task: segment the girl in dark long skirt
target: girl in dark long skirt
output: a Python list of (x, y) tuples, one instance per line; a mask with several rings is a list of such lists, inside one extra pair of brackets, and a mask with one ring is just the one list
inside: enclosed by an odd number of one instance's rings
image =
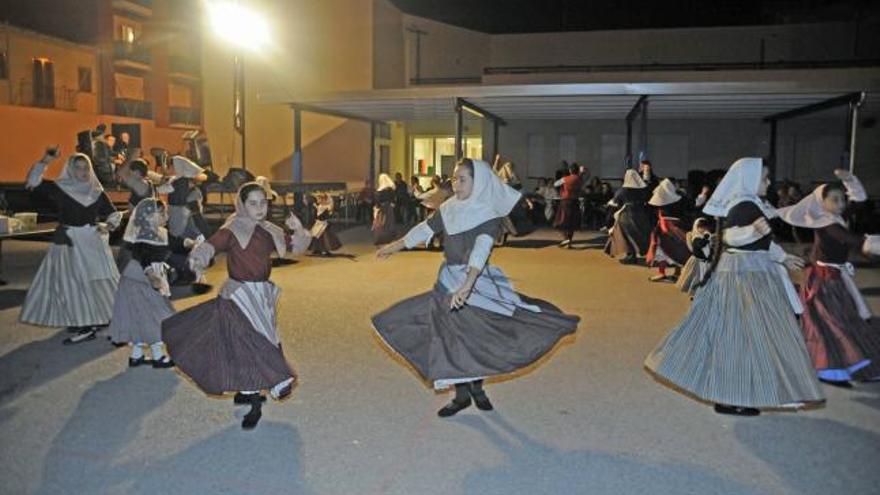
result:
[(502, 271), (488, 262), (501, 221), (520, 199), (520, 193), (502, 183), (486, 162), (463, 159), (455, 169), (454, 196), (440, 206), (439, 212), (410, 230), (405, 237), (378, 250), (377, 257), (385, 258), (402, 249), (426, 243), (435, 235), (443, 235), (444, 262), (433, 290), (402, 301), (372, 317), (374, 328), (385, 343), (410, 363), (422, 377), (439, 390), (455, 385), (455, 399), (437, 413), (442, 417), (451, 416), (475, 402), (482, 411), (493, 408), (483, 388), (483, 378), (513, 372), (531, 364), (551, 350), (561, 337), (575, 332), (579, 318), (561, 312), (546, 302), (527, 298), (518, 294)]

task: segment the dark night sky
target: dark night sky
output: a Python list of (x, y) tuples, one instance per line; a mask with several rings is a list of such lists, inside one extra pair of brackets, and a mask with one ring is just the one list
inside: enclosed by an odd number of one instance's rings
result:
[(769, 1), (747, 0), (494, 0), (391, 0), (394, 4), (404, 12), (487, 33), (509, 33), (657, 28), (770, 24), (797, 22), (816, 22), (834, 20), (851, 20), (858, 15), (864, 15), (872, 2), (861, 0), (775, 0)]

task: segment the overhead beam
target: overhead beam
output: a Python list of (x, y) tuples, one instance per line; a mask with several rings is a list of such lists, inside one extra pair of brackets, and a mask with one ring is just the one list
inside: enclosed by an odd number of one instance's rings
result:
[(384, 124), (386, 122), (350, 113), (340, 111), (332, 110), (309, 104), (299, 103), (292, 103), (290, 105), (292, 109), (302, 111), (336, 117), (368, 123)]
[(487, 110), (463, 98), (456, 98), (456, 108), (461, 108), (469, 111), (489, 120), (497, 123), (498, 125), (505, 126), (506, 122), (502, 118)]
[(819, 102), (794, 109), (770, 115), (763, 118), (763, 122), (781, 121), (803, 116), (844, 105), (848, 105), (862, 100), (865, 94), (864, 92), (854, 92)]

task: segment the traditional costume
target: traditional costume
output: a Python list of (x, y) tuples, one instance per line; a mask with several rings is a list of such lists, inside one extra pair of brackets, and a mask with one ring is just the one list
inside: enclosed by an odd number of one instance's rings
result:
[(635, 263), (638, 259), (647, 255), (652, 227), (646, 206), (647, 194), (646, 184), (635, 170), (629, 169), (625, 174), (622, 186), (608, 203), (611, 207), (618, 208), (614, 215), (614, 223), (609, 232), (609, 238), (604, 251), (612, 257), (623, 257), (620, 263)]
[[(276, 310), (280, 289), (269, 280), (272, 266), (271, 259), (273, 252), (283, 258), (289, 246), (295, 252), (302, 252), (309, 244), (298, 245), (290, 242), (301, 237), (288, 237), (281, 228), (263, 219), (249, 217), (239, 193), (236, 197), (236, 211), (213, 236), (193, 250), (189, 260), (194, 267), (204, 269), (216, 252), (226, 252), (229, 277), (221, 289), (218, 297), (183, 311), (165, 320), (162, 325), (162, 337), (171, 356), (180, 370), (187, 375), (206, 393), (242, 392), (235, 397), (235, 403), (250, 403), (252, 408), (241, 425), (245, 428), (254, 428), (260, 417), (261, 390), (269, 389), (273, 398), (280, 399), (290, 394), (295, 376), (284, 356), (276, 330)], [(248, 182), (242, 188), (257, 184)]]
[[(880, 255), (880, 236), (857, 235), (849, 231), (847, 223), (842, 217), (823, 208), (823, 196), (826, 185), (821, 185), (795, 205), (779, 209), (781, 219), (795, 227), (814, 229), (814, 241), (810, 256), (811, 265), (806, 268), (799, 294), (805, 309), (801, 319), (801, 329), (814, 366), (821, 380), (838, 384), (847, 384), (852, 379), (870, 380), (880, 378), (880, 328), (855, 283), (853, 266), (848, 262), (849, 252), (854, 249), (873, 255)], [(867, 195), (859, 180), (853, 175), (842, 180), (849, 200), (855, 202), (866, 201)]]
[[(648, 204), (655, 207), (658, 217), (658, 221), (651, 233), (649, 249), (646, 259), (649, 265), (654, 265), (658, 267), (659, 274), (650, 280), (654, 281), (677, 281), (681, 268), (691, 255), (687, 245), (686, 234), (682, 227), (682, 212), (683, 207), (682, 198), (676, 191), (674, 183), (669, 179), (663, 179), (654, 190)], [(675, 275), (667, 276), (666, 269), (671, 266), (675, 268)]]
[[(503, 184), (485, 162), (473, 161), (474, 182), (472, 193), (464, 201), (454, 196), (441, 205), (439, 212), (410, 230), (402, 240), (407, 249), (426, 242), (436, 235), (443, 235), (444, 261), (440, 268), (437, 282), (431, 291), (404, 300), (372, 317), (373, 326), (383, 341), (412, 365), (424, 379), (439, 390), (456, 384), (456, 400), (439, 413), (448, 416), (469, 405), (472, 396), (481, 409), (492, 408), (482, 389), (482, 378), (510, 373), (528, 366), (549, 352), (562, 337), (575, 331), (579, 318), (562, 312), (548, 303), (519, 295), (502, 271), (488, 262), (501, 221), (520, 198), (520, 193)], [(451, 297), (465, 282), (471, 269), (480, 271), (465, 306), (456, 310), (450, 310)]]
[(396, 239), (397, 235), (397, 224), (395, 219), (394, 204), (396, 197), (396, 187), (394, 182), (388, 174), (383, 173), (379, 175), (378, 186), (375, 196), (375, 203), (373, 209), (373, 220), (372, 229), (375, 245), (379, 245), (388, 243)]
[[(131, 258), (123, 269), (115, 299), (109, 332), (111, 340), (116, 343), (129, 343), (132, 347), (129, 365), (133, 367), (148, 363), (157, 368), (167, 368), (174, 365), (165, 352), (161, 332), (162, 321), (175, 313), (169, 298), (171, 294), (168, 273), (172, 267), (166, 262), (171, 255), (168, 245), (168, 233), (164, 227), (166, 212), (164, 204), (156, 199), (147, 198), (141, 201), (132, 212), (123, 238), (131, 253)], [(147, 358), (144, 351), (148, 345), (151, 351), (151, 359)]]
[(168, 194), (169, 212), (168, 229), (171, 236), (178, 238), (198, 239), (203, 236), (207, 230), (205, 222), (202, 216), (202, 206), (203, 196), (201, 191), (196, 185), (196, 178), (204, 173), (204, 169), (185, 157), (176, 154), (172, 159), (175, 176), (171, 183), (173, 190)]
[(310, 248), (312, 253), (324, 256), (330, 256), (332, 251), (336, 251), (343, 245), (333, 230), (330, 220), (334, 212), (334, 201), (331, 196), (324, 194), (319, 197), (316, 204), (315, 221), (311, 228), (310, 234), (312, 238)]
[(691, 231), (686, 234), (687, 247), (691, 254), (684, 266), (677, 282), (677, 287), (683, 292), (691, 294), (696, 290), (696, 286), (702, 281), (708, 271), (710, 259), (712, 258), (711, 248), (713, 239), (713, 235), (707, 218), (702, 217), (695, 220)]
[[(78, 335), (63, 341), (68, 344), (94, 339), (96, 328), (110, 322), (119, 273), (113, 259), (109, 244), (107, 230), (117, 229), (122, 217), (105, 193), (92, 168), (90, 160), (85, 154), (78, 153), (71, 156), (55, 181), (43, 181), (43, 175), (49, 163), (46, 157), (33, 165), (28, 175), (27, 186), (34, 194), (54, 203), (57, 207), (59, 224), (54, 233), (52, 244), (38, 270), (22, 306), (20, 320), (25, 323), (53, 327), (64, 326)], [(74, 169), (78, 161), (88, 166), (88, 178), (82, 181), (77, 178)]]
[(751, 235), (739, 236), (734, 229), (749, 230), (757, 219), (775, 217), (775, 211), (758, 196), (762, 179), (762, 163), (760, 158), (743, 158), (734, 163), (715, 190), (703, 211), (720, 219), (726, 227), (724, 241), (726, 245), (714, 270), (705, 285), (696, 292), (690, 310), (679, 326), (672, 331), (646, 359), (645, 366), (661, 379), (703, 400), (714, 403), (718, 413), (759, 415), (759, 408), (793, 407), (824, 400), (795, 317), (802, 309), (783, 263), (788, 256), (772, 239), (772, 233), (754, 240)]
[(560, 196), (561, 200), (556, 215), (553, 226), (558, 229), (563, 233), (564, 239), (560, 244), (560, 248), (566, 246), (570, 248), (574, 233), (580, 228), (582, 221), (582, 213), (580, 203), (580, 195), (582, 188), (582, 182), (579, 174), (575, 173), (571, 173), (555, 181), (554, 186), (561, 187)]

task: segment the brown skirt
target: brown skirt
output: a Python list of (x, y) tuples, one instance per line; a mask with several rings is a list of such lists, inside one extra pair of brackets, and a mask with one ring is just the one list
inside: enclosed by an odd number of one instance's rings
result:
[(562, 199), (557, 210), (553, 226), (565, 232), (571, 232), (579, 229), (581, 225), (582, 217), (579, 200), (577, 197), (570, 199)]
[(376, 210), (372, 227), (373, 236), (375, 245), (380, 245), (389, 243), (396, 240), (398, 231), (393, 206), (389, 203), (382, 203)]
[(618, 257), (622, 255), (630, 256), (643, 257), (647, 254), (650, 242), (650, 236), (652, 229), (651, 222), (646, 209), (643, 205), (625, 204), (617, 215), (612, 231), (605, 249), (606, 253), (614, 257)]
[(562, 337), (574, 333), (580, 317), (565, 314), (547, 302), (520, 296), (525, 303), (537, 305), (543, 310), (539, 313), (517, 308), (511, 317), (470, 306), (454, 311), (450, 311), (450, 295), (438, 288), (431, 291), (404, 300), (372, 317), (373, 326), (383, 341), (412, 365), (424, 380), (431, 382), (491, 376), (510, 373), (530, 365), (549, 352)]
[(662, 249), (663, 253), (675, 264), (679, 266), (684, 266), (691, 254), (688, 248), (686, 238), (686, 232), (681, 229), (678, 219), (669, 218), (665, 218), (658, 222), (651, 233), (649, 250), (646, 258), (649, 264), (654, 261), (658, 248)]
[(187, 375), (207, 394), (221, 394), (225, 392), (261, 390), (268, 389), (295, 375), (284, 356), (280, 344), (276, 346), (256, 330), (244, 314), (233, 301), (219, 297), (181, 312), (165, 320), (162, 325), (162, 336), (170, 355), (180, 370)]
[(861, 318), (852, 296), (848, 291), (838, 269), (832, 267), (810, 266), (805, 269), (801, 293), (804, 310), (801, 327), (808, 350), (820, 378), (838, 381), (849, 380), (853, 378), (868, 380), (880, 377), (880, 328), (874, 318), (867, 321)]

